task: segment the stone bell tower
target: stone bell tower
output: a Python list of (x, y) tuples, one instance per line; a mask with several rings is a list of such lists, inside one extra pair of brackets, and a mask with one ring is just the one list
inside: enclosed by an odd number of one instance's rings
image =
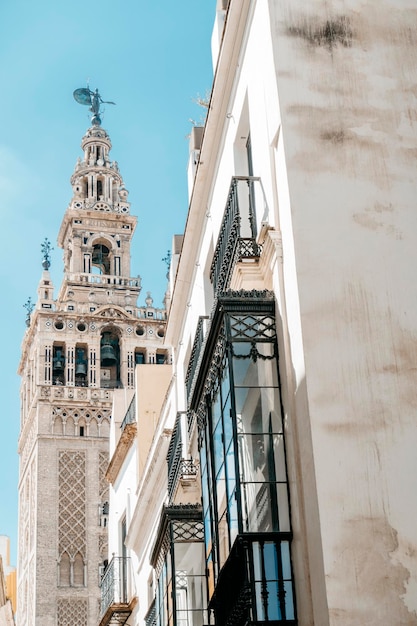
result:
[(130, 214), (130, 205), (117, 162), (110, 159), (111, 141), (99, 118), (99, 95), (88, 90), (78, 90), (91, 97), (92, 123), (82, 140), (83, 157), (78, 159), (71, 180), (73, 196), (64, 215), (57, 242), (64, 251), (64, 277), (56, 300), (50, 274), (50, 244), (46, 239), (43, 245), (43, 272), (39, 285), (36, 306), (28, 308), (27, 328), (23, 341), (19, 373), (21, 377), (21, 408), (19, 501), (18, 607), (17, 626), (96, 626), (98, 619), (101, 579), (107, 556), (108, 486), (104, 477), (108, 462), (108, 440), (113, 390), (117, 388), (134, 388), (134, 366), (143, 363), (164, 363), (168, 358), (162, 346), (165, 329), (165, 309), (154, 309), (151, 296), (146, 299), (146, 306), (138, 308), (137, 301), (140, 291), (140, 277), (130, 277), (130, 250), (137, 219)]

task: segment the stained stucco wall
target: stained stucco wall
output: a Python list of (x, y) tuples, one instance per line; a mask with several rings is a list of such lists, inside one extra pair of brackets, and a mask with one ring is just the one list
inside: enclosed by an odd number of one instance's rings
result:
[(417, 287), (415, 277), (417, 261), (416, 159), (417, 153), (417, 4), (409, 0), (314, 0), (270, 0), (269, 7), (288, 184), (305, 367), (305, 391), (308, 410), (296, 419), (310, 420), (330, 624), (417, 624), (416, 448), (417, 444)]

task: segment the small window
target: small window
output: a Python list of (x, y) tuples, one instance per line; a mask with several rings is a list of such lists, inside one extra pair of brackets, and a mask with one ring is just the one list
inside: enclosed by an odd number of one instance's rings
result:
[(84, 437), (84, 426), (80, 426), (79, 431), (79, 433), (80, 437)]

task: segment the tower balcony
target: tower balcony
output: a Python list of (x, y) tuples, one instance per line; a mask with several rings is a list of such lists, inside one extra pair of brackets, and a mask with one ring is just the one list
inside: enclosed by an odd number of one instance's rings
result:
[(100, 584), (101, 592), (100, 615), (99, 626), (104, 626), (116, 624), (121, 625), (125, 624), (136, 605), (138, 600), (132, 579), (130, 558), (123, 556), (119, 557), (113, 556), (104, 574)]
[(72, 283), (76, 285), (82, 284), (94, 286), (105, 286), (103, 287), (114, 286), (123, 287), (140, 291), (141, 287), (141, 277), (125, 277), (117, 275), (104, 274), (76, 273), (68, 272), (63, 276), (67, 283)]

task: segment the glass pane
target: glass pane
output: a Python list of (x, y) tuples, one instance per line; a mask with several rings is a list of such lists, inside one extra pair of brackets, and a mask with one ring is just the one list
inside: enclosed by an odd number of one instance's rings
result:
[(257, 581), (261, 580), (262, 576), (261, 555), (261, 550), (259, 542), (254, 542), (252, 545), (253, 562), (254, 570), (254, 580)]
[(208, 595), (208, 599), (210, 600), (213, 594), (215, 586), (214, 564), (213, 563), (212, 554), (210, 554), (206, 562), (207, 582)]
[(274, 450), (275, 472), (275, 479), (280, 482), (284, 482), (287, 480), (285, 460), (285, 453), (284, 446), (283, 435), (273, 435)]
[(290, 555), (289, 542), (287, 541), (282, 541), (280, 545), (281, 551), (281, 560), (282, 564), (283, 578), (288, 580), (292, 578), (291, 567)]
[[(278, 387), (278, 375), (277, 362), (274, 356), (274, 344), (257, 342), (253, 347), (251, 343), (241, 342), (233, 342), (233, 369), (234, 383), (235, 387), (243, 386), (270, 387)], [(264, 356), (268, 358), (260, 358), (259, 355)], [(256, 354), (256, 361), (252, 358)]]
[(224, 406), (230, 395), (230, 387), (229, 374), (228, 365), (226, 362), (226, 365), (223, 370), (222, 373), (221, 387), (222, 399), (222, 405)]
[(215, 398), (214, 399), (211, 407), (212, 411), (212, 421), (213, 427), (214, 429), (219, 420), (221, 415), (221, 410), (220, 395), (221, 394), (217, 393)]
[(207, 464), (207, 454), (205, 442), (205, 438), (204, 438), (201, 444), (200, 452), (200, 456), (201, 472), (204, 472)]
[(176, 541), (174, 544), (174, 550), (175, 568), (176, 572), (180, 571), (195, 574), (201, 574), (203, 571), (204, 547), (202, 542), (196, 541)]
[(226, 486), (224, 466), (222, 466), (216, 479), (217, 502), (218, 512), (218, 517), (222, 516), (226, 509)]
[(265, 542), (263, 546), (264, 558), (265, 575), (268, 580), (278, 580), (278, 564), (277, 551), (276, 544), (271, 542)]
[(214, 459), (215, 473), (217, 474), (224, 461), (224, 454), (222, 436), (223, 434), (222, 423), (223, 422), (219, 421), (215, 430), (213, 434), (213, 449)]
[(275, 580), (268, 580), (266, 585), (267, 595), (267, 607), (266, 605), (267, 619), (270, 620), (278, 620), (284, 618), (279, 604), (278, 587), (278, 582)]
[(235, 491), (236, 485), (235, 460), (234, 447), (232, 442), (227, 452), (226, 459), (227, 484), (228, 499), (230, 497), (231, 493)]
[[(234, 343), (233, 348), (235, 356), (233, 358), (233, 374), (235, 387), (244, 386), (258, 386), (258, 377), (257, 366), (250, 356), (251, 345), (247, 343)], [(241, 356), (243, 358), (237, 358), (237, 355)]]
[(280, 409), (279, 389), (273, 388), (252, 388), (243, 387), (235, 389), (236, 413), (238, 432), (250, 432), (254, 433), (259, 432), (270, 433), (268, 432), (282, 433), (282, 428), (281, 421), (278, 417)]
[(241, 487), (242, 507), (242, 518), (244, 530), (248, 532), (268, 532), (278, 530), (273, 522), (271, 507), (270, 488), (271, 483), (242, 483)]
[(284, 583), (285, 599), (286, 619), (290, 619), (295, 620), (294, 607), (294, 601), (293, 596), (292, 581), (285, 581)]
[(256, 343), (256, 349), (259, 354), (269, 358), (266, 359), (258, 358), (257, 362), (258, 370), (258, 382), (260, 387), (269, 386), (278, 387), (278, 375), (277, 362), (274, 356), (274, 344), (270, 343)]
[(286, 531), (290, 531), (289, 507), (288, 498), (288, 490), (286, 484), (279, 483), (277, 484), (278, 504), (278, 508), (279, 530), (283, 532)]
[(268, 621), (279, 620), (283, 617), (280, 610), (278, 598), (278, 585), (276, 581), (270, 581), (265, 583), (259, 582), (255, 582), (257, 621)]
[(229, 547), (228, 526), (227, 522), (226, 511), (223, 516), (219, 519), (218, 528), (218, 538), (219, 544), (218, 548), (219, 562), (219, 569), (223, 566), (228, 556), (229, 552)]
[(232, 546), (237, 536), (238, 532), (238, 517), (237, 504), (235, 494), (235, 490), (231, 496), (228, 503), (229, 519), (230, 544)]
[(238, 440), (240, 471), (240, 477), (243, 482), (261, 482), (270, 480), (267, 454), (268, 450), (267, 446), (268, 436), (261, 434), (256, 435), (239, 435)]
[(209, 491), (207, 465), (202, 472), (201, 478), (202, 494), (203, 511), (205, 512), (209, 506), (210, 501), (209, 500)]
[(224, 433), (225, 447), (228, 447), (233, 436), (233, 424), (231, 415), (230, 394), (224, 408), (223, 420), (224, 424)]
[(252, 388), (243, 387), (235, 389), (236, 408), (238, 432), (260, 432), (262, 424), (261, 401), (261, 394), (259, 388)]
[(208, 510), (204, 518), (204, 532), (205, 538), (206, 554), (210, 553), (212, 549), (212, 532), (211, 521), (210, 510)]

